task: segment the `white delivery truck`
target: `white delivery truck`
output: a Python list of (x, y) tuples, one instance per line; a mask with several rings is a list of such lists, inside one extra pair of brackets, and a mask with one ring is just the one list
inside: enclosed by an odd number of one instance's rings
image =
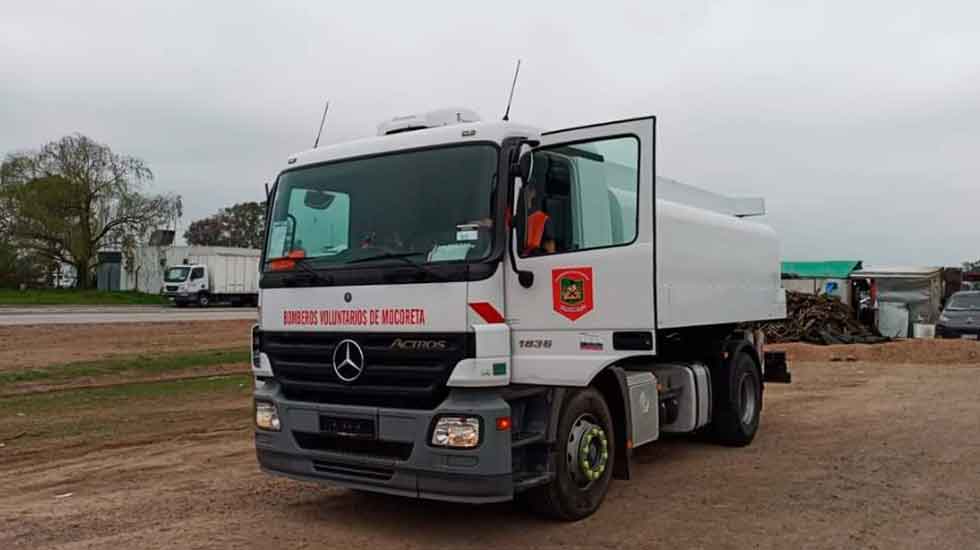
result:
[(258, 284), (260, 251), (255, 249), (223, 247), (192, 247), (180, 264), (168, 266), (164, 271), (163, 294), (179, 308), (192, 303), (205, 308), (215, 302), (223, 302), (235, 305), (256, 305), (258, 300)]
[(252, 337), (257, 458), (267, 473), (398, 495), (474, 503), (526, 498), (535, 509), (566, 521), (586, 517), (598, 508), (613, 478), (629, 479), (632, 451), (669, 433), (707, 432), (723, 445), (747, 446), (759, 430), (764, 381), (790, 381), (784, 355), (764, 352), (761, 337), (738, 327), (747, 322), (785, 317), (777, 238), (769, 227), (750, 217), (764, 213), (762, 199), (732, 199), (655, 176), (655, 117), (645, 117), (546, 132), (510, 122), (480, 122), (472, 111), (452, 109), (382, 123), (377, 137), (314, 149), (289, 158), (271, 192), (260, 286), (260, 316)]

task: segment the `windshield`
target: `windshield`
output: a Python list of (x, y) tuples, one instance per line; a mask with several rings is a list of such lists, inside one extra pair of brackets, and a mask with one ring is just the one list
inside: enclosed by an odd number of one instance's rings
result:
[(285, 172), (279, 178), (267, 235), (265, 262), (284, 257), (305, 258), (315, 267), (344, 265), (352, 262), (370, 264), (375, 256), (377, 261), (391, 261), (394, 254), (409, 258), (416, 264), (483, 259), (490, 253), (492, 242), (491, 202), (496, 175), (498, 154), (495, 146), (482, 144), (450, 147), (394, 154), (359, 160), (346, 161)]
[(166, 270), (164, 278), (165, 282), (176, 283), (185, 281), (190, 270), (190, 267), (173, 267)]
[(951, 298), (947, 306), (947, 309), (952, 310), (980, 310), (980, 293), (975, 294), (954, 294)]

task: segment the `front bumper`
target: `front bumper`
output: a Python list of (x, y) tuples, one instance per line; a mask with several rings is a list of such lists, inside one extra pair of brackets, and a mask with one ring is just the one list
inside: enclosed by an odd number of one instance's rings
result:
[[(281, 424), (279, 433), (256, 429), (255, 440), (258, 462), (264, 471), (297, 479), (330, 483), (363, 490), (430, 499), (476, 503), (506, 501), (513, 497), (510, 432), (495, 430), (496, 418), (510, 415), (510, 407), (495, 391), (487, 389), (456, 389), (434, 410), (394, 409), (288, 401), (283, 396), (275, 380), (257, 383), (255, 398), (276, 403)], [(479, 416), (482, 421), (480, 445), (473, 449), (448, 449), (429, 445), (434, 418), (442, 415), (460, 415)], [(368, 440), (326, 436), (320, 430), (321, 416), (373, 420), (376, 436)]]

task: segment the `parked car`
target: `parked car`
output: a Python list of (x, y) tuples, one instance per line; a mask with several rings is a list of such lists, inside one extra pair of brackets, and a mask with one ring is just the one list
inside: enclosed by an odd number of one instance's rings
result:
[(980, 336), (980, 291), (960, 291), (951, 296), (939, 319), (936, 329), (936, 336), (943, 338), (957, 338), (977, 340)]

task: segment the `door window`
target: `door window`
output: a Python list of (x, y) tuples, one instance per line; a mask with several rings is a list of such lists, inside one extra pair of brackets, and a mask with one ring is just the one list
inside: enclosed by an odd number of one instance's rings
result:
[(203, 277), (204, 275), (204, 268), (200, 267), (196, 267), (198, 268), (193, 268), (191, 274), (191, 280), (199, 279)]
[(634, 135), (543, 147), (534, 152), (530, 179), (522, 189), (515, 223), (522, 257), (576, 251), (630, 244), (636, 237), (638, 189), (639, 143)]

